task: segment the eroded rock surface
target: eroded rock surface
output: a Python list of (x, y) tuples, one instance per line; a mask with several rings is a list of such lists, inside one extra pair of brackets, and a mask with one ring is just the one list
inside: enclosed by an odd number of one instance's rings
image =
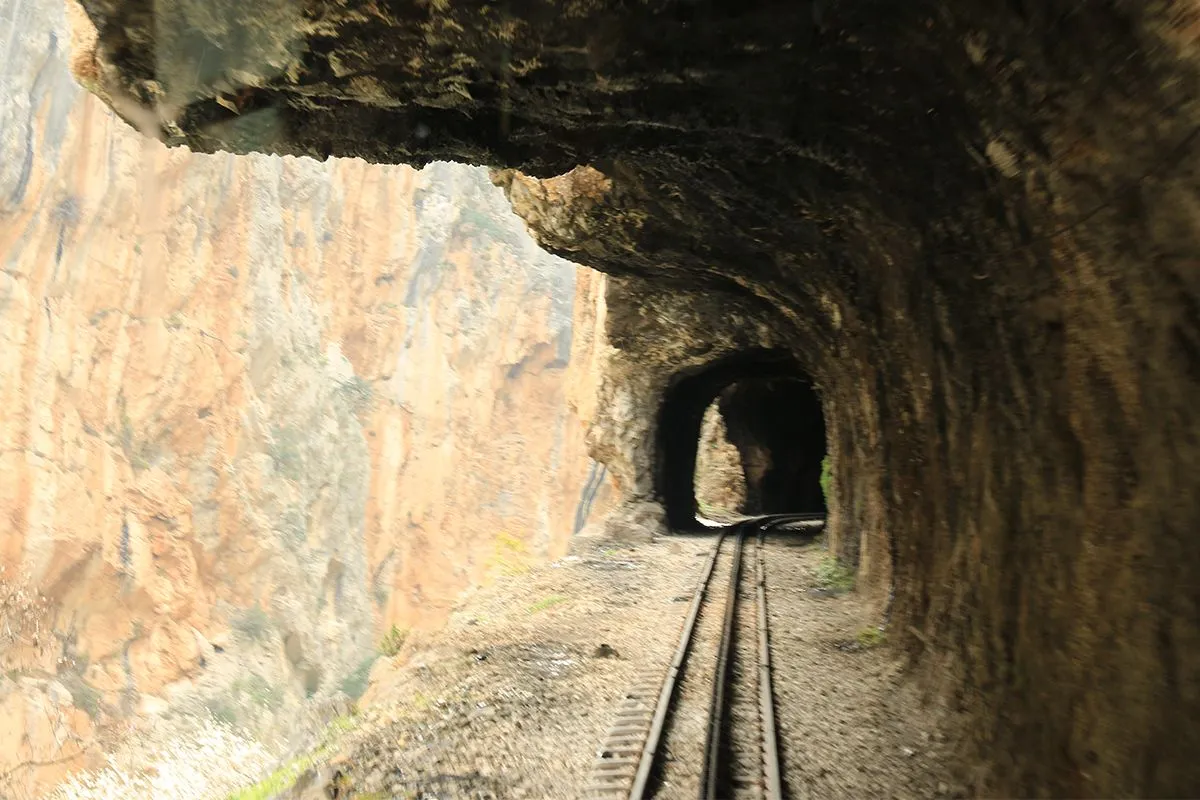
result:
[(728, 439), (726, 425), (715, 402), (705, 413), (701, 427), (695, 476), (695, 494), (700, 513), (721, 518), (740, 513), (746, 501), (746, 481), (742, 458), (737, 448)]
[[(198, 149), (359, 156), (381, 164), (447, 158), (496, 166), (515, 208), (548, 248), (613, 274), (636, 274), (658, 287), (710, 291), (698, 316), (715, 326), (723, 316), (717, 291), (755, 304), (822, 389), (835, 465), (831, 539), (843, 554), (860, 561), (860, 586), (881, 603), (895, 586), (894, 625), (916, 660), (972, 718), (978, 790), (1013, 795), (1189, 795), (1200, 782), (1200, 578), (1199, 405), (1200, 393), (1200, 98), (1200, 16), (1190, 0), (875, 3), (851, 0), (741, 4), (677, 0), (489, 3), (227, 2), (84, 0), (100, 40), (81, 68), (95, 90), (149, 134)], [(621, 423), (593, 446), (633, 495), (651, 494), (654, 447), (638, 437), (654, 425), (656, 361), (645, 376), (630, 350), (632, 389), (609, 388), (609, 416)], [(610, 304), (610, 328), (641, 324)]]
[(494, 571), (499, 537), (530, 562), (563, 553), (570, 535), (608, 502), (604, 472), (587, 457), (583, 435), (603, 347), (603, 278), (539, 251), (482, 170), (450, 165), (376, 168), (361, 161), (195, 155), (145, 140), (74, 83), (68, 71), (65, 9), (53, 0), (10, 0), (1, 4), (0, 145), (0, 582), (29, 596), (17, 640), (0, 642), (0, 779), (0, 793), (28, 791), (100, 756), (96, 726), (185, 706), (250, 723), (259, 715), (296, 721), (301, 699), (332, 695), (373, 657), (385, 630), (439, 626), (461, 592)]

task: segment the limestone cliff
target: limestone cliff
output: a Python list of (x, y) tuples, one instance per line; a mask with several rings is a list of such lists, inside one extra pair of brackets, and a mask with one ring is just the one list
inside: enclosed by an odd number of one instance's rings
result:
[(695, 474), (695, 492), (699, 513), (711, 519), (721, 519), (728, 515), (741, 513), (746, 497), (746, 487), (742, 461), (737, 449), (728, 439), (725, 422), (722, 418), (717, 403), (713, 403), (704, 414), (697, 451)]
[(340, 689), (346, 676), (371, 659), (381, 631), (438, 625), (462, 590), (487, 577), (500, 535), (525, 559), (554, 555), (603, 498), (604, 476), (586, 455), (582, 420), (601, 342), (586, 329), (603, 313), (598, 279), (540, 251), (480, 170), (437, 163), (421, 172), (359, 161), (198, 155), (146, 141), (75, 84), (67, 71), (64, 8), (53, 0), (4, 0), (0, 118), (0, 555), (5, 586), (33, 598), (27, 627), (5, 649), (0, 691), (0, 771), (15, 792), (45, 784), (97, 751), (95, 727), (122, 716), (191, 703), (225, 717), (269, 717)]

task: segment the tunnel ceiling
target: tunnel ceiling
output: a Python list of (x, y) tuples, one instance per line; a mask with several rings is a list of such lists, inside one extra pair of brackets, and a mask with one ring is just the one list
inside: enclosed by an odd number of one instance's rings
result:
[[(859, 565), (859, 589), (880, 606), (894, 584), (893, 637), (966, 722), (978, 790), (1004, 795), (1192, 795), (1200, 778), (1200, 540), (1200, 433), (1200, 194), (1198, 190), (1200, 11), (1192, 0), (776, 0), (504, 0), (337, 2), (333, 0), (82, 0), (98, 35), (96, 50), (77, 55), (76, 74), (125, 118), (150, 135), (199, 150), (259, 151), (419, 165), (439, 158), (488, 165), (543, 246), (589, 266), (670, 286), (727, 291), (768, 310), (801, 365), (821, 387), (834, 466), (830, 544)], [(609, 316), (612, 341), (635, 341), (636, 314)], [(645, 401), (635, 412), (651, 419), (657, 408)]]
[[(870, 294), (871, 273), (919, 248), (925, 255), (920, 271), (938, 274), (951, 291), (991, 296), (995, 285), (971, 284), (998, 250), (1017, 262), (1051, 252), (1054, 233), (1141, 179), (1172, 170), (1196, 125), (1194, 53), (1172, 2), (908, 2), (620, 0), (348, 3), (320, 1), (82, 0), (99, 32), (98, 59), (79, 71), (134, 125), (197, 150), (261, 151), (314, 156), (358, 156), (373, 162), (422, 164), (439, 158), (513, 169), (547, 178), (586, 164), (602, 172), (518, 192), (517, 210), (532, 221), (548, 245), (606, 270), (711, 276), (735, 291), (753, 278), (771, 285), (753, 291), (810, 303), (815, 288), (853, 301)], [(538, 201), (548, 193), (569, 208), (547, 209)], [(1172, 111), (1169, 119), (1146, 120), (1147, 112)], [(1120, 160), (1102, 157), (1117, 146)]]

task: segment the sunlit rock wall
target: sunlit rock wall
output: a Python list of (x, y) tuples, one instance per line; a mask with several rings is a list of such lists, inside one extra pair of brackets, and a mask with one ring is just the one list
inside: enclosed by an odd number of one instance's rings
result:
[(729, 441), (726, 426), (715, 401), (706, 411), (701, 425), (700, 438), (698, 443), (695, 473), (695, 493), (700, 514), (710, 518), (741, 513), (746, 499), (745, 475), (740, 454), (736, 446)]
[[(73, 83), (65, 61), (69, 34), (60, 0), (0, 0), (0, 481), (0, 581), (45, 596), (45, 610), (7, 650), (0, 685), (0, 773), (25, 786), (51, 780), (97, 751), (92, 724), (197, 698), (218, 712), (228, 708), (229, 685), (253, 672), (261, 705), (282, 712), (306, 696), (324, 696), (373, 652), (382, 630), (439, 625), (461, 591), (488, 576), (500, 537), (530, 560), (562, 553), (570, 535), (607, 501), (605, 475), (586, 455), (584, 435), (603, 346), (603, 280), (537, 250), (499, 192), (479, 170), (439, 163), (421, 172), (348, 161), (195, 155), (146, 141)], [(58, 722), (26, 711), (62, 708)]]

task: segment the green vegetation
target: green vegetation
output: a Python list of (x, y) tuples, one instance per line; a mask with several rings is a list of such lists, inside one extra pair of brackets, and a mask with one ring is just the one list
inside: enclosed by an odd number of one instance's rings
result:
[(235, 695), (246, 695), (255, 704), (273, 710), (282, 705), (284, 694), (283, 690), (279, 687), (271, 685), (265, 678), (257, 673), (251, 673), (247, 676), (240, 678), (231, 685), (231, 692)]
[(496, 569), (505, 575), (511, 576), (523, 574), (529, 570), (527, 547), (522, 540), (507, 532), (501, 532), (496, 539), (494, 552), (489, 561), (488, 565), (490, 569)]
[(379, 650), (381, 654), (387, 657), (393, 657), (399, 653), (408, 635), (408, 631), (399, 629), (394, 623), (390, 629), (381, 640), (379, 646)]
[(368, 381), (356, 375), (339, 384), (339, 391), (346, 400), (350, 410), (354, 413), (362, 412), (369, 408), (373, 395), (373, 385)]
[(567, 597), (560, 595), (551, 595), (531, 605), (529, 609), (530, 613), (537, 613), (551, 608), (567, 601)]
[(294, 427), (275, 426), (272, 430), (271, 437), (268, 447), (268, 454), (274, 463), (275, 469), (286, 478), (297, 482), (304, 475), (303, 433)]
[(327, 725), (325, 730), (323, 736), (327, 743), (332, 743), (333, 739), (353, 729), (356, 725), (354, 717), (357, 712), (352, 712), (354, 713), (342, 715), (336, 718)]
[(269, 800), (293, 786), (303, 773), (314, 766), (323, 753), (319, 751), (301, 756), (280, 767), (265, 778), (252, 786), (230, 794), (227, 800)]
[(822, 461), (822, 467), (819, 482), (827, 508), (830, 504), (831, 500), (830, 493), (833, 475), (832, 474), (832, 463), (830, 455), (826, 455)]
[(88, 714), (91, 718), (95, 719), (100, 711), (100, 692), (85, 682), (82, 676), (78, 674), (72, 673), (61, 677), (60, 681), (70, 694), (74, 705)]
[(279, 521), (279, 531), (290, 540), (298, 543), (303, 542), (307, 539), (308, 531), (308, 519), (304, 510), (296, 506), (289, 506), (282, 514)]
[(358, 700), (365, 692), (369, 682), (370, 671), (378, 656), (373, 654), (363, 660), (353, 671), (343, 678), (340, 684), (340, 689), (353, 701)]
[(245, 637), (254, 641), (261, 641), (270, 637), (273, 627), (271, 620), (263, 609), (256, 602), (254, 606), (236, 615), (231, 621), (232, 626)]
[(343, 715), (330, 722), (322, 733), (320, 745), (310, 753), (295, 758), (275, 770), (267, 776), (253, 785), (231, 793), (226, 800), (270, 800), (293, 786), (300, 776), (329, 756), (339, 737), (353, 728), (355, 724), (353, 716)]
[(217, 721), (225, 724), (231, 726), (237, 725), (239, 716), (237, 708), (234, 705), (228, 698), (220, 697), (209, 697), (205, 702), (205, 706), (213, 718)]
[(826, 555), (816, 567), (816, 577), (821, 588), (837, 592), (847, 592), (854, 588), (855, 579), (853, 571), (837, 558), (831, 555)]
[(885, 633), (878, 627), (871, 626), (866, 627), (859, 631), (856, 637), (857, 642), (864, 649), (870, 649), (884, 643), (886, 639)]

